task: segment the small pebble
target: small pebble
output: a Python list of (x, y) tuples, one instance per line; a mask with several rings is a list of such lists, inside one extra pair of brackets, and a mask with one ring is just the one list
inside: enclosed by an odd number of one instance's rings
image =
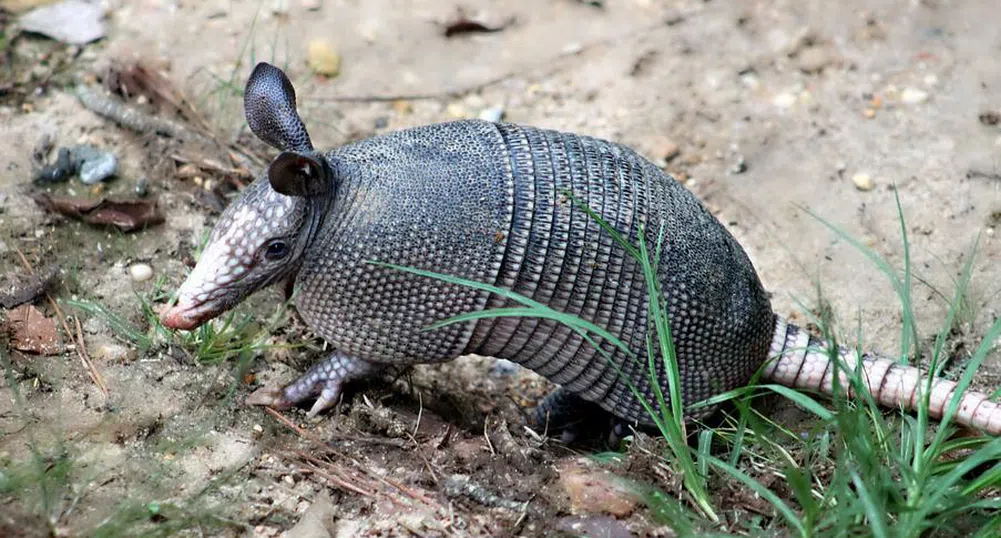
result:
[(309, 11), (316, 11), (322, 8), (322, 0), (301, 0), (302, 7)]
[(42, 184), (59, 183), (69, 178), (73, 173), (74, 169), (70, 154), (70, 150), (66, 148), (60, 148), (57, 155), (57, 159), (55, 163), (44, 167), (37, 172), (34, 179), (38, 183)]
[(874, 187), (874, 182), (872, 178), (869, 174), (863, 173), (857, 173), (853, 175), (852, 180), (857, 189), (864, 192), (872, 190)]
[(740, 80), (743, 86), (749, 89), (753, 90), (757, 90), (761, 85), (760, 78), (756, 74), (752, 73), (746, 73), (741, 75), (740, 76)]
[(282, 16), (289, 14), (289, 0), (274, 0), (271, 9), (271, 13), (275, 15)]
[(142, 176), (136, 183), (134, 190), (135, 194), (139, 197), (144, 197), (148, 194), (149, 190), (149, 181), (146, 176)]
[(412, 105), (409, 101), (400, 99), (393, 101), (392, 106), (396, 113), (402, 115), (406, 115), (412, 113), (413, 109)]
[(642, 500), (639, 490), (628, 481), (606, 470), (592, 469), (582, 466), (572, 465), (559, 471), (559, 481), (570, 500), (570, 510), (571, 514), (594, 513), (606, 513), (619, 517), (629, 516)]
[(317, 74), (328, 77), (336, 77), (339, 73), (341, 62), (341, 57), (334, 47), (328, 42), (324, 40), (311, 40), (308, 46), (307, 63), (312, 71)]
[(295, 481), (293, 477), (290, 475), (284, 475), (282, 479), (286, 484), (291, 485), (295, 485)]
[(777, 95), (773, 98), (773, 104), (780, 108), (787, 108), (791, 107), (795, 104), (797, 99), (795, 95), (789, 92), (784, 92)]
[(833, 58), (827, 48), (819, 46), (811, 46), (803, 49), (796, 58), (796, 62), (799, 69), (807, 73), (818, 73), (833, 62)]
[(143, 263), (138, 263), (129, 267), (129, 273), (132, 279), (137, 282), (141, 282), (149, 280), (153, 275), (153, 270), (150, 265)]
[(911, 105), (923, 103), (929, 99), (929, 94), (922, 90), (913, 87), (909, 87), (904, 89), (900, 96), (901, 102)]
[(491, 107), (482, 110), (479, 114), (479, 119), (484, 120), (490, 122), (499, 122), (503, 117), (505, 112), (503, 107)]
[(79, 176), (82, 182), (89, 185), (95, 184), (115, 175), (118, 169), (118, 158), (112, 153), (105, 152), (100, 154), (97, 158), (85, 161), (80, 169)]
[(923, 81), (925, 85), (929, 87), (933, 87), (937, 85), (939, 80), (935, 74), (929, 74), (924, 77)]
[(742, 154), (738, 154), (736, 162), (730, 167), (729, 172), (734, 175), (741, 174), (747, 171), (748, 167), (745, 158)]
[(863, 112), (863, 116), (867, 119), (871, 119), (875, 118), (876, 114), (876, 111), (872, 108), (866, 108)]
[(571, 42), (564, 46), (562, 50), (561, 49), (562, 54), (567, 55), (572, 55), (577, 53), (584, 49), (583, 48), (582, 44), (577, 42)]
[(82, 144), (69, 149), (73, 171), (78, 173), (82, 182), (89, 185), (95, 184), (114, 175), (118, 168), (118, 159), (113, 153), (103, 152), (88, 144)]
[(654, 135), (645, 141), (642, 145), (643, 150), (652, 161), (659, 167), (663, 168), (672, 160), (680, 154), (680, 149), (677, 143), (665, 136), (661, 135)]
[(358, 26), (357, 31), (360, 36), (368, 43), (374, 43), (377, 39), (378, 34), (376, 22), (371, 21), (367, 21)]
[(451, 117), (457, 119), (463, 119), (469, 116), (464, 106), (461, 103), (455, 102), (449, 104), (446, 108), (446, 113)]
[(501, 376), (511, 375), (517, 372), (520, 367), (515, 363), (505, 359), (498, 359), (489, 371), (494, 375)]
[(253, 427), (254, 432), (263, 433), (264, 429), (263, 428), (260, 424), (254, 424)]

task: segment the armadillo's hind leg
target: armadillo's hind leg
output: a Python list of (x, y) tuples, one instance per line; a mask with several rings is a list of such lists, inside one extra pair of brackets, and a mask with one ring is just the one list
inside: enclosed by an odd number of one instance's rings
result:
[(263, 405), (283, 409), (291, 407), (319, 393), (319, 395), (308, 413), (308, 417), (313, 417), (336, 404), (346, 383), (371, 377), (385, 370), (385, 365), (361, 360), (340, 352), (334, 352), (325, 360), (315, 365), (306, 373), (284, 388), (262, 388), (249, 395), (246, 400), (247, 405)]
[(559, 436), (564, 443), (584, 444), (594, 442), (603, 443), (615, 447), (629, 432), (627, 424), (619, 420), (596, 404), (587, 401), (570, 391), (560, 387), (549, 394), (535, 408), (532, 427), (538, 432), (551, 436)]

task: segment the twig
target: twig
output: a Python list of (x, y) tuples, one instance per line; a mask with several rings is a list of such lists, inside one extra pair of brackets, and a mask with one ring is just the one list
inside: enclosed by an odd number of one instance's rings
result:
[[(419, 492), (390, 479), (376, 474), (353, 458), (343, 458), (348, 460), (363, 473), (394, 488), (415, 500), (436, 508), (438, 505)], [(264, 407), (267, 412), (304, 438), (318, 444), (332, 453), (337, 454), (336, 450), (332, 449), (313, 435), (294, 424), (289, 419), (273, 409)], [(300, 451), (296, 451), (296, 455), (315, 466), (320, 464), (331, 465), (307, 453)], [(343, 486), (337, 478), (319, 473)], [(367, 496), (375, 496), (371, 493), (355, 491)]]
[(129, 105), (114, 96), (100, 92), (93, 88), (83, 84), (78, 84), (75, 90), (76, 96), (85, 107), (99, 115), (109, 119), (124, 127), (141, 134), (155, 133), (181, 139), (196, 138), (204, 138), (199, 134), (195, 133), (180, 123), (155, 117)]
[(422, 418), (423, 408), (422, 393), (418, 390), (419, 409), (417, 418), (416, 418), (413, 432), (411, 435), (412, 438), (415, 438), (419, 430), (420, 424)]
[(488, 430), (488, 419), (485, 419), (484, 422), (483, 436), (490, 451), (492, 456), (496, 456), (496, 452), (491, 441), (489, 437)]
[(528, 513), (529, 505), (531, 499), (524, 503), (522, 511), (519, 517), (513, 525), (513, 529), (518, 530), (527, 517)]
[(424, 454), (422, 450), (420, 450), (418, 440), (412, 435), (410, 435), (410, 440), (414, 443), (415, 447), (414, 451), (419, 455), (423, 461), (434, 483), (438, 483), (438, 478), (431, 465), (430, 462)]
[(265, 412), (267, 413), (302, 437), (313, 442), (319, 446), (328, 449), (330, 448), (321, 440), (292, 422), (292, 421), (279, 412), (270, 407), (264, 407)]
[(194, 165), (202, 169), (226, 175), (233, 175), (245, 178), (252, 178), (253, 175), (248, 168), (234, 168), (228, 167), (218, 162), (208, 158), (199, 158), (191, 157), (178, 153), (172, 153), (169, 158), (182, 163)]
[(993, 172), (988, 172), (974, 169), (970, 169), (967, 173), (967, 178), (982, 178), (997, 181), (1001, 181), (1001, 173)]
[[(345, 434), (336, 433), (331, 435), (332, 440), (339, 441), (350, 441), (391, 446), (403, 449), (407, 447), (407, 442), (401, 439), (383, 439), (371, 437), (356, 436)], [(274, 409), (266, 406), (264, 410), (278, 420), (301, 436), (311, 441), (320, 447), (329, 450), (334, 450), (329, 444), (307, 432), (293, 423), (286, 417)]]
[[(87, 352), (81, 325), (78, 318), (74, 318), (77, 329), (75, 338), (74, 333), (70, 328), (65, 316), (57, 301), (46, 290), (45, 295), (56, 314), (62, 326), (67, 337), (76, 341), (75, 349), (86, 371), (91, 379), (106, 398), (109, 397), (109, 391), (103, 378), (90, 359)], [(34, 270), (30, 263), (17, 245), (14, 248), (22, 264), (30, 275), (35, 275)]]
[(415, 536), (419, 538), (426, 538), (427, 535), (414, 528), (403, 518), (400, 518), (396, 521), (409, 532)]
[[(107, 399), (109, 395), (109, 391), (101, 375), (95, 368), (87, 350), (85, 342), (81, 323), (78, 316), (74, 316), (74, 320), (76, 328), (76, 333), (78, 344), (77, 350), (91, 378)], [(53, 305), (58, 308), (58, 306), (53, 300)]]
[(153, 116), (124, 102), (119, 98), (83, 84), (78, 84), (75, 90), (76, 96), (83, 106), (101, 116), (109, 119), (121, 126), (140, 134), (158, 134), (215, 147), (228, 149), (231, 157), (238, 156), (255, 164), (262, 164), (261, 159), (256, 156), (249, 155), (233, 144), (224, 144), (214, 137), (194, 131), (182, 123)]
[(370, 473), (370, 471), (362, 466), (359, 462), (352, 460), (354, 464), (360, 468), (364, 472), (382, 481), (410, 497), (431, 507), (438, 507), (439, 505), (433, 502), (421, 493), (398, 482), (389, 478)]
[(327, 472), (314, 465), (307, 467), (301, 468), (302, 471), (311, 472), (321, 476), (332, 482), (343, 489), (371, 498), (376, 495), (350, 483), (342, 478)]

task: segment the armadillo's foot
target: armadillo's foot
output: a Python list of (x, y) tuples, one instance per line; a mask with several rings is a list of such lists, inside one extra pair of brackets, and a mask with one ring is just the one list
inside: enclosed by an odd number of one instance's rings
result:
[(336, 404), (346, 383), (374, 376), (384, 369), (384, 365), (361, 360), (339, 352), (334, 352), (325, 360), (315, 365), (306, 373), (282, 389), (270, 388), (262, 388), (249, 395), (245, 401), (249, 405), (262, 405), (282, 409), (287, 409), (319, 393), (318, 397), (308, 413), (308, 417), (313, 417)]
[(535, 409), (532, 428), (538, 432), (551, 436), (558, 435), (565, 444), (604, 443), (610, 446), (617, 446), (625, 436), (629, 435), (628, 425), (620, 421), (596, 404), (588, 401), (561, 387), (549, 394)]

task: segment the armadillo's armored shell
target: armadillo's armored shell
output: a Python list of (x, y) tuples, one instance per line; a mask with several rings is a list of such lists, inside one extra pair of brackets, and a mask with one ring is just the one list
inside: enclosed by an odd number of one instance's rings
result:
[[(687, 190), (627, 148), (587, 137), (504, 124), (463, 121), (409, 129), (342, 148), (329, 155), (339, 187), (326, 223), (299, 274), (299, 308), (305, 319), (333, 346), (369, 361), (431, 362), (470, 352), (507, 358), (524, 365), (623, 418), (650, 422), (629, 387), (629, 381), (653, 403), (647, 372), (648, 305), (646, 285), (639, 265), (592, 219), (562, 194), (569, 190), (636, 245), (642, 228), (652, 251), (663, 226), (663, 242), (657, 272), (668, 305), (686, 405), (745, 384), (767, 356), (774, 320), (767, 297), (745, 253), (718, 221)], [(554, 321), (515, 317), (466, 323), (430, 332), (421, 331), (428, 324), (459, 313), (514, 304), (478, 291), (363, 263), (370, 259), (427, 269), (502, 286), (606, 328), (633, 349), (636, 359), (601, 341), (614, 366), (569, 328)], [(666, 387), (663, 364), (656, 360), (659, 384)]]

